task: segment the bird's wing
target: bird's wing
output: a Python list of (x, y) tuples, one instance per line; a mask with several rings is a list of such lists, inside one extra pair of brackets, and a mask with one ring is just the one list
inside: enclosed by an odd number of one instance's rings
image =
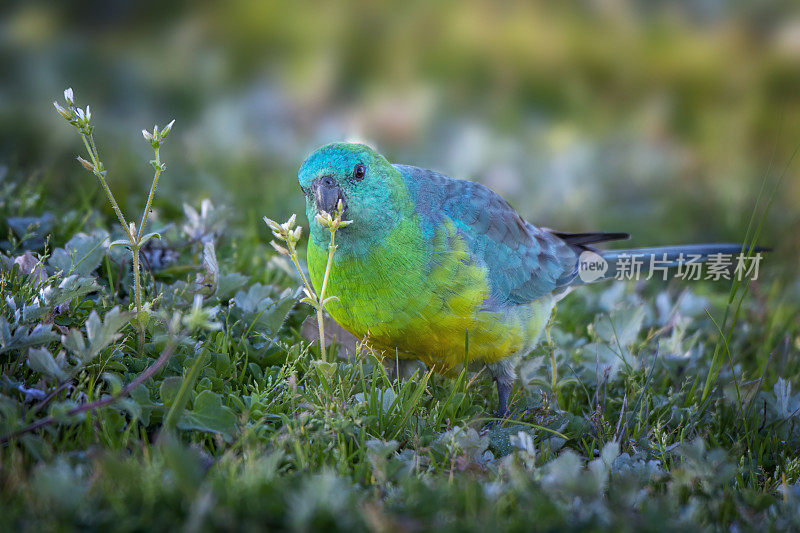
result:
[(430, 236), (445, 218), (449, 218), (467, 243), (474, 259), (487, 267), (492, 299), (486, 305), (499, 307), (529, 302), (570, 284), (576, 277), (580, 250), (548, 230), (535, 227), (523, 219), (501, 196), (484, 186), (475, 182), (454, 179), (432, 171), (404, 165), (394, 165), (403, 175), (423, 225), (423, 231)]

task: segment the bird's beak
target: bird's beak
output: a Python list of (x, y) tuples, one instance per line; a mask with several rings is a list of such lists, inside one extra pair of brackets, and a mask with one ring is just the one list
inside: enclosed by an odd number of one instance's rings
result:
[(336, 181), (328, 175), (314, 180), (311, 184), (311, 191), (314, 197), (315, 205), (318, 211), (324, 211), (331, 213), (335, 210), (340, 199), (344, 203), (344, 198), (341, 189)]

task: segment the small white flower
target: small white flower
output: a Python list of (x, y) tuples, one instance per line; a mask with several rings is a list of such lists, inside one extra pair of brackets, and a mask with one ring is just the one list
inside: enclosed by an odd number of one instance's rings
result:
[(151, 133), (144, 129), (142, 130), (142, 134), (145, 140), (149, 142), (150, 140), (151, 142), (153, 138)]
[(72, 105), (74, 96), (73, 95), (73, 90), (72, 88), (68, 88), (64, 90), (64, 97), (66, 101), (69, 105)]

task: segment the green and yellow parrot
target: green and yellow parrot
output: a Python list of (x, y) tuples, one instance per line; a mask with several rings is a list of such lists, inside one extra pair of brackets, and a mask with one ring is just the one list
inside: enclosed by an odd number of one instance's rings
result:
[(299, 182), (305, 197), (310, 230), (307, 258), (312, 285), (320, 292), (328, 255), (329, 231), (314, 218), (321, 211), (332, 212), (341, 199), (344, 219), (354, 221), (336, 232), (336, 247), (325, 295), (336, 296), (325, 308), (340, 325), (358, 338), (368, 337), (374, 346), (405, 358), (419, 359), (443, 373), (464, 364), (467, 338), (469, 363), (485, 363), (497, 383), (500, 416), (506, 416), (518, 357), (530, 351), (535, 345), (557, 301), (588, 278), (581, 275), (581, 254), (588, 252), (608, 268), (590, 276), (602, 280), (613, 276), (619, 258), (631, 253), (654, 254), (674, 262), (683, 252), (706, 257), (715, 253), (735, 254), (742, 250), (739, 244), (698, 245), (607, 251), (595, 250), (593, 244), (629, 237), (622, 233), (561, 233), (537, 227), (524, 220), (502, 197), (481, 184), (452, 178), (413, 166), (392, 164), (369, 147), (360, 144), (334, 143), (319, 148), (308, 157), (299, 170)]

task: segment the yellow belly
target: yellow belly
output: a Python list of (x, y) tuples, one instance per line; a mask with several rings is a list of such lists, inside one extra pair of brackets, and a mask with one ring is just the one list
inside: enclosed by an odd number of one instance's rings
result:
[[(359, 338), (367, 338), (373, 346), (392, 356), (396, 353), (401, 357), (419, 359), (443, 373), (466, 362), (492, 363), (534, 346), (553, 308), (554, 298), (549, 295), (532, 302), (495, 310), (484, 309), (489, 294), (489, 283), (484, 267), (472, 261), (465, 242), (450, 224), (446, 224), (429, 243), (417, 241), (412, 232), (399, 232), (383, 245), (358, 258), (335, 256), (329, 276), (326, 295), (338, 297), (326, 306), (327, 311), (343, 327)], [(327, 255), (325, 250), (310, 242), (308, 250), (309, 271), (315, 289), (320, 290)], [(407, 253), (409, 250), (424, 250), (426, 253)]]

